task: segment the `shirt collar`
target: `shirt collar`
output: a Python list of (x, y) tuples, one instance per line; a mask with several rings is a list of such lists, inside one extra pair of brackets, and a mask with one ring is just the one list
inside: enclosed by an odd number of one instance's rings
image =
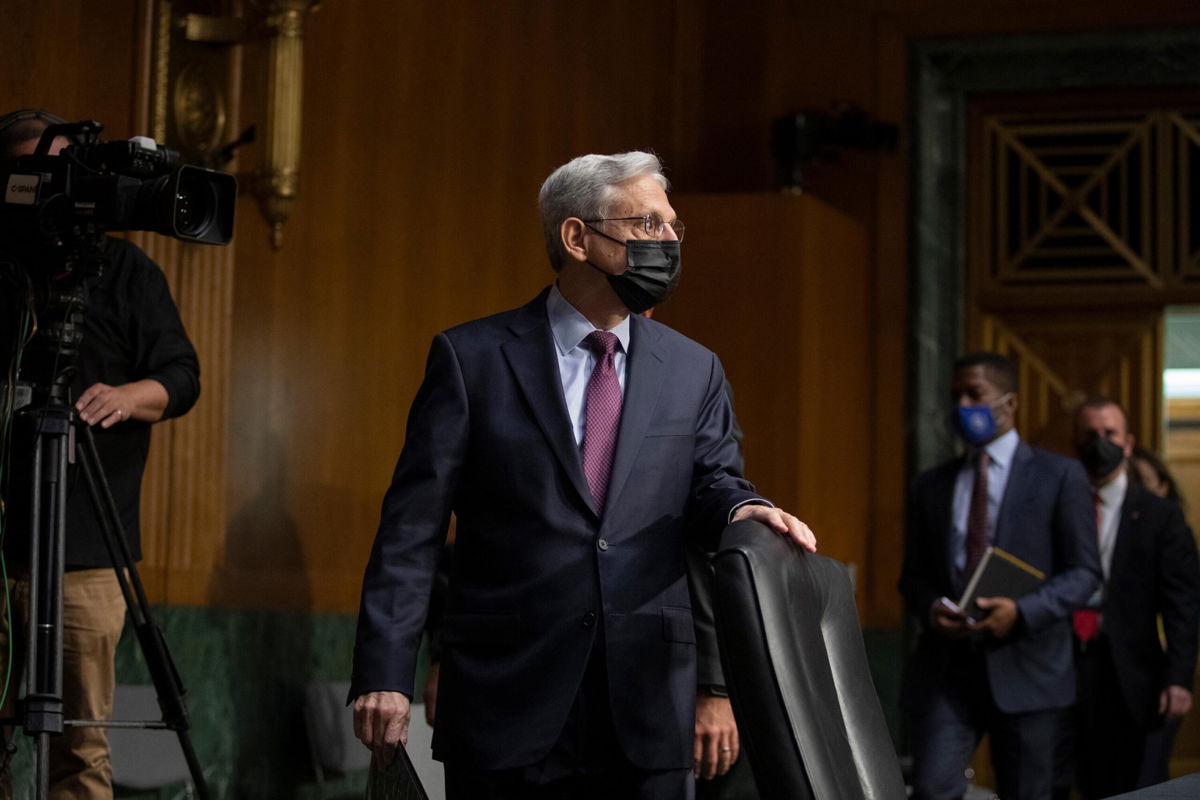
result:
[(1019, 436), (1014, 428), (990, 442), (984, 448), (989, 457), (989, 461), (1003, 469), (1007, 469), (1011, 464), (1016, 450), (1020, 442)]
[(1128, 467), (1125, 467), (1115, 479), (1095, 490), (1105, 508), (1122, 503), (1128, 487)]
[[(597, 328), (565, 299), (556, 284), (551, 287), (546, 305), (548, 318), (559, 354), (563, 356), (580, 345), (585, 338)], [(622, 351), (628, 353), (631, 327), (628, 314), (621, 322), (609, 331), (617, 336)]]

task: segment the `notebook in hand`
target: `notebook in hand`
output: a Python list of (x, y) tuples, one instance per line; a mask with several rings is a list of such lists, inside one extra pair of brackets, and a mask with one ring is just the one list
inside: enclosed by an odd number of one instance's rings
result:
[(423, 787), (404, 748), (399, 746), (390, 765), (386, 767), (380, 766), (376, 760), (372, 758), (368, 779), (366, 795), (367, 800), (430, 800)]
[(981, 619), (988, 614), (975, 603), (976, 599), (982, 597), (1006, 597), (1015, 600), (1036, 590), (1045, 581), (1045, 573), (998, 547), (988, 546), (958, 603), (958, 607), (970, 621)]

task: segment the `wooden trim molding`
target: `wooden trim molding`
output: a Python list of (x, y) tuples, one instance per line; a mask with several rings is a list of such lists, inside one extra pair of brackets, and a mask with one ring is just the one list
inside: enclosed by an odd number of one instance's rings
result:
[[(142, 495), (143, 577), (151, 602), (173, 604), (208, 604), (208, 581), (196, 579), (196, 574), (209, 575), (220, 565), (227, 524), (226, 480), (235, 244), (218, 247), (190, 244), (154, 234), (138, 233), (130, 237), (163, 269), (189, 336), (199, 355), (201, 367), (201, 396), (187, 416), (155, 425)], [(188, 63), (162, 51), (170, 42), (161, 32), (169, 26), (163, 16), (182, 4), (143, 0), (139, 66), (134, 89), (139, 106), (132, 115), (174, 148), (172, 126), (167, 125), (161, 88), (170, 84), (170, 77), (160, 74), (161, 69), (175, 70)], [(223, 121), (225, 130), (236, 130), (241, 91), (241, 46), (230, 47), (227, 61), (212, 73), (228, 101)]]

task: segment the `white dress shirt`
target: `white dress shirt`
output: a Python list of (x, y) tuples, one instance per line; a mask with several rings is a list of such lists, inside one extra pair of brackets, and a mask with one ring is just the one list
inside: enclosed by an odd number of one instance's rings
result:
[[(990, 442), (983, 448), (989, 456), (988, 475), (987, 529), (989, 541), (993, 541), (1000, 507), (1009, 478), (1013, 459), (1020, 441), (1018, 433), (1013, 429)], [(952, 512), (952, 539), (951, 544), (954, 561), (955, 574), (962, 579), (966, 564), (966, 544), (968, 520), (975, 473), (975, 461), (969, 454), (958, 474), (954, 488)]]
[[(577, 446), (582, 446), (586, 422), (586, 388), (597, 359), (591, 350), (581, 343), (593, 331), (598, 329), (563, 297), (556, 283), (551, 288), (547, 300), (547, 313), (556, 348), (556, 353), (563, 393)], [(631, 329), (630, 319), (627, 315), (620, 323), (609, 331), (617, 336), (619, 345), (614, 354), (614, 366), (623, 395), (626, 382), (626, 365)], [(738, 508), (750, 504), (773, 507), (772, 503), (764, 498), (740, 502), (731, 509), (729, 516), (730, 522)]]
[[(582, 446), (586, 420), (586, 389), (597, 359), (591, 349), (583, 344), (583, 340), (597, 328), (565, 299), (556, 284), (551, 287), (546, 305), (547, 313), (556, 347), (556, 353), (563, 393), (577, 445)], [(631, 324), (627, 315), (620, 323), (609, 331), (617, 336), (619, 345), (614, 354), (614, 366), (622, 393), (625, 389), (627, 352), (629, 347)]]
[(1100, 606), (1103, 590), (1110, 576), (1114, 548), (1120, 524), (1120, 513), (1127, 493), (1128, 483), (1127, 467), (1113, 480), (1098, 489), (1094, 490), (1100, 501), (1098, 519), (1098, 545), (1104, 580), (1089, 601), (1089, 606)]

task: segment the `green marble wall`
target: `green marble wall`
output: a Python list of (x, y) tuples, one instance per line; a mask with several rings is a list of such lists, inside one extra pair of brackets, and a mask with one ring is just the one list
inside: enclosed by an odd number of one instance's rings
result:
[[(311, 764), (302, 711), (304, 688), (309, 680), (345, 680), (349, 677), (355, 622), (354, 615), (312, 614), (174, 607), (154, 609), (188, 691), (192, 741), (214, 800), (302, 800), (320, 797)], [(864, 631), (869, 661), (883, 708), (894, 738), (899, 730), (900, 719), (897, 705), (903, 636), (899, 629)], [(140, 685), (151, 682), (140, 650), (128, 626), (117, 655), (118, 681)], [(17, 800), (31, 800), (29, 739), (19, 735), (19, 750), (14, 762), (14, 787)], [(363, 773), (329, 777), (325, 786), (329, 797), (363, 797), (367, 776)], [(185, 796), (181, 784), (155, 792), (121, 795), (139, 800), (171, 800)]]
[[(345, 680), (349, 677), (355, 624), (354, 615), (219, 610), (188, 607), (156, 608), (155, 613), (186, 686), (193, 745), (203, 767), (212, 798), (258, 800), (318, 797), (302, 715), (304, 688), (309, 680)], [(137, 640), (127, 626), (117, 657), (118, 682), (134, 684), (151, 683)], [(29, 771), (31, 749), (25, 736), (20, 736), (20, 750), (14, 764), (15, 793), (18, 798), (31, 798)], [(362, 796), (367, 775), (363, 773), (327, 779), (328, 796)], [(156, 792), (126, 795), (147, 800), (183, 797), (181, 785)]]

